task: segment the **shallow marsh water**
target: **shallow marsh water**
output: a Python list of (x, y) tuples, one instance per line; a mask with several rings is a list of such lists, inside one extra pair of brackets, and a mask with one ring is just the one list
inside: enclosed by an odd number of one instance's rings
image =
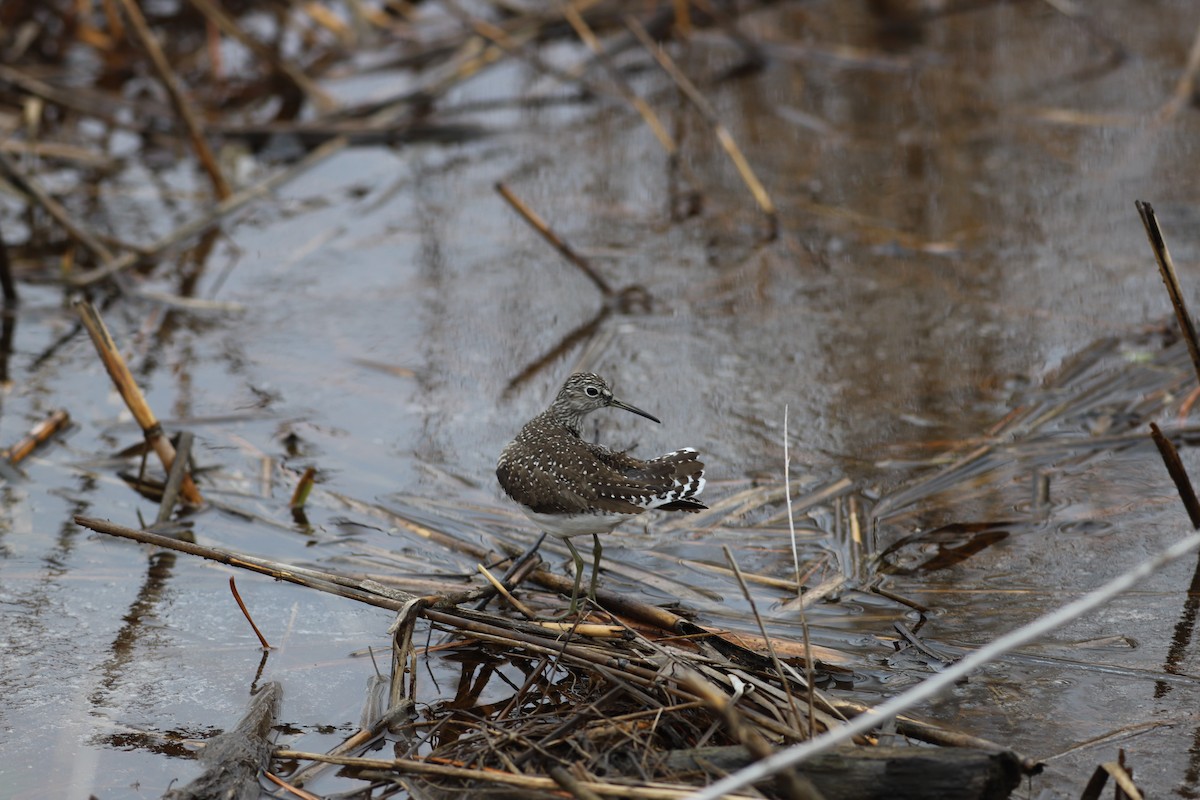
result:
[[(524, 540), (533, 534), (494, 484), (495, 455), (577, 365), (608, 374), (623, 397), (664, 419), (660, 427), (628, 414), (598, 414), (589, 422), (603, 442), (649, 454), (691, 444), (706, 453), (710, 503), (783, 478), (782, 421), (787, 406), (792, 479), (806, 489), (849, 476), (868, 503), (969, 453), (1013, 407), (1070, 405), (1098, 375), (1111, 395), (1012, 431), (973, 471), (882, 516), (866, 533), (879, 551), (899, 542), (884, 587), (929, 609), (923, 622), (910, 608), (853, 588), (809, 612), (815, 643), (841, 651), (854, 678), (837, 689), (873, 703), (937, 670), (937, 660), (896, 646), (895, 622), (916, 626), (927, 645), (952, 658), (1074, 598), (1164, 547), (1186, 529), (1186, 518), (1151, 443), (1071, 447), (1096, 433), (1144, 432), (1148, 418), (1170, 428), (1190, 374), (1178, 352), (1130, 378), (1139, 365), (1161, 357), (1168, 305), (1132, 201), (1154, 202), (1186, 287), (1198, 285), (1196, 108), (1156, 121), (1185, 65), (1195, 23), (1189, 3), (1102, 3), (1077, 22), (1044, 3), (997, 4), (928, 20), (899, 37), (856, 3), (785, 3), (741, 17), (738, 26), (768, 54), (765, 70), (704, 89), (778, 205), (781, 237), (764, 244), (765, 220), (704, 122), (679, 102), (664, 75), (646, 68), (636, 83), (671, 124), (704, 199), (699, 215), (674, 221), (669, 196), (681, 181), (644, 125), (623, 104), (608, 101), (461, 113), (481, 134), (465, 142), (346, 149), (231, 221), (203, 255), (163, 263), (140, 287), (239, 305), (242, 310), (181, 310), (133, 293), (103, 310), (150, 402), (171, 427), (195, 431), (206, 495), (274, 522), (211, 509), (193, 518), (199, 540), (287, 562), (423, 577), (473, 574), (475, 564), (411, 535), (364, 506), (398, 508), (464, 537)], [(76, 424), (3, 488), (0, 536), (0, 786), (5, 797), (151, 797), (199, 772), (184, 745), (234, 724), (259, 676), (283, 682), (282, 739), (302, 750), (324, 750), (355, 729), (373, 667), (366, 650), (387, 651), (390, 614), (246, 574), (239, 588), (276, 649), (265, 658), (229, 598), (227, 568), (93, 535), (70, 522), (80, 512), (132, 525), (157, 511), (120, 481), (111, 455), (139, 438), (57, 286), (24, 284), (17, 312), (0, 441), (13, 442), (52, 408), (67, 407)], [(1150, 795), (1195, 797), (1199, 656), (1179, 630), (1194, 564), (1176, 564), (1110, 606), (985, 669), (919, 712), (1047, 761), (1048, 770), (1020, 791), (1031, 797), (1076, 797), (1094, 768), (1121, 748)], [(789, 579), (791, 547), (776, 506), (694, 528), (659, 518), (608, 539), (605, 584), (663, 603), (677, 599), (708, 623), (754, 633), (747, 603), (722, 568), (727, 544), (745, 571)], [(644, 287), (650, 310), (609, 316), (592, 336), (514, 387), (512, 379), (601, 309), (596, 289), (523, 224), (491, 188), (497, 180), (507, 183), (618, 286)], [(114, 234), (141, 241), (179, 224), (132, 162), (124, 192), (99, 199)], [(481, 75), (450, 96), (446, 107), (564, 90), (515, 61)], [(822, 504), (801, 515), (803, 555), (845, 568), (856, 556), (837, 529), (840, 511)], [(678, 60), (691, 76), (714, 76), (738, 60), (726, 37), (701, 32)], [(799, 618), (780, 589), (754, 587), (771, 633), (799, 640)], [(321, 470), (306, 528), (292, 524), (286, 503), (297, 476), (309, 464)], [(428, 702), (453, 699), (462, 664), (433, 659)], [(181, 209), (205, 197), (199, 177), (161, 176)], [(20, 202), (6, 196), (0, 209), (7, 241), (21, 241)], [(339, 84), (348, 96), (412, 78), (402, 73)], [(1104, 337), (1117, 337), (1077, 376), (1059, 372)], [(563, 46), (544, 54), (570, 64), (584, 51)]]

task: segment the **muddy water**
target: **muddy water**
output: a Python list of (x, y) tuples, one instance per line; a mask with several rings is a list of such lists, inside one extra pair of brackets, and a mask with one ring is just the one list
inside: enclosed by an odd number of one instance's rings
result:
[[(337, 155), (228, 225), (209, 249), (162, 265), (143, 288), (230, 303), (225, 309), (183, 311), (131, 295), (104, 311), (154, 409), (197, 434), (207, 496), (261, 518), (210, 509), (194, 519), (201, 541), (292, 562), (422, 577), (470, 574), (474, 564), (415, 539), (346, 498), (403, 510), (475, 539), (529, 535), (493, 481), (495, 454), (577, 365), (610, 375), (623, 397), (663, 418), (661, 427), (618, 413), (596, 415), (594, 433), (644, 455), (690, 444), (707, 454), (711, 502), (781, 481), (784, 406), (788, 409), (793, 478), (803, 491), (849, 476), (855, 491), (801, 513), (802, 554), (819, 581), (847, 571), (858, 577), (810, 613), (815, 642), (844, 653), (845, 692), (873, 702), (937, 670), (938, 658), (897, 644), (901, 622), (947, 660), (1073, 598), (1173, 541), (1186, 523), (1156, 454), (1148, 444), (1072, 447), (1061, 441), (1173, 423), (1188, 366), (1175, 352), (1154, 370), (1129, 377), (1129, 366), (1162, 357), (1161, 337), (1144, 335), (1168, 310), (1132, 200), (1154, 202), (1187, 285), (1195, 283), (1195, 110), (1155, 121), (1185, 62), (1194, 23), (1187, 3), (1159, 4), (1154, 17), (1113, 2), (1072, 21), (1045, 3), (999, 4), (896, 30), (851, 3), (785, 4), (738, 21), (769, 58), (764, 71), (704, 88), (778, 206), (781, 237), (764, 243), (765, 220), (712, 134), (654, 70), (636, 80), (682, 142), (687, 171), (672, 170), (648, 129), (616, 101), (460, 114), (486, 133), (466, 143), (354, 148)], [(69, 521), (80, 511), (130, 524), (157, 511), (115, 477), (137, 465), (105, 458), (139, 438), (56, 287), (27, 285), (16, 318), (0, 441), (13, 442), (52, 407), (67, 407), (76, 426), (3, 488), (0, 576), (0, 788), (5, 797), (152, 797), (200, 768), (182, 757), (192, 742), (233, 725), (257, 679), (283, 682), (283, 740), (305, 750), (327, 749), (355, 727), (372, 668), (367, 649), (387, 650), (388, 614), (244, 574), (238, 585), (275, 648), (265, 660), (227, 595), (227, 569), (87, 534)], [(1178, 564), (1111, 606), (988, 668), (920, 712), (1049, 762), (1031, 796), (1071, 797), (1120, 746), (1151, 795), (1195, 794), (1196, 647), (1178, 633), (1193, 565)], [(792, 575), (791, 546), (777, 504), (710, 520), (699, 530), (659, 520), (611, 539), (606, 583), (659, 603), (677, 599), (710, 623), (754, 631), (747, 604), (723, 568), (727, 543), (745, 571), (785, 580)], [(491, 189), (504, 180), (619, 287), (642, 286), (651, 308), (607, 317), (592, 335), (531, 373), (526, 370), (601, 310), (597, 290), (528, 229)], [(971, 469), (899, 503), (896, 494), (971, 451), (1011, 409), (1083, 397), (1094, 376), (1112, 376), (1113, 394), (1014, 428)], [(172, 227), (140, 167), (128, 166), (130, 192), (109, 198), (106, 222), (131, 240)], [(554, 87), (512, 63), (485, 73), (448, 98), (447, 108)], [(679, 62), (693, 76), (717, 75), (740, 58), (723, 34), (701, 33)], [(782, 590), (758, 583), (754, 592), (772, 633), (799, 638), (799, 618)], [(297, 474), (310, 464), (321, 470), (308, 528), (294, 525), (285, 507)], [(901, 543), (878, 565), (845, 537), (851, 494), (876, 552)], [(433, 661), (427, 702), (453, 698), (461, 664)], [(1054, 378), (1066, 360), (1107, 336), (1117, 340), (1080, 374)], [(673, 220), (672, 191), (700, 194), (700, 214)], [(927, 612), (858, 589), (885, 566), (882, 586)], [(5, 200), (5, 239), (21, 239), (12, 198)], [(185, 198), (195, 178), (163, 176)], [(379, 78), (340, 88), (369, 93)]]

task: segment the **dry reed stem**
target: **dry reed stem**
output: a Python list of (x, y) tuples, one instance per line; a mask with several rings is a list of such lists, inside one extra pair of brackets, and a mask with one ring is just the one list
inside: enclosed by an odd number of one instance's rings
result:
[[(794, 703), (794, 699), (786, 673), (775, 650), (773, 642), (767, 632), (756, 603), (742, 575), (739, 567), (728, 545), (723, 545), (722, 549), (739, 585), (744, 597), (749, 605), (754, 619), (765, 644), (770, 658), (784, 691), (791, 716), (791, 722), (798, 733), (802, 730), (800, 714)], [(811, 725), (811, 682), (807, 687), (810, 693), (809, 708)], [(807, 640), (807, 631), (804, 636)], [(811, 727), (809, 737), (811, 739)]]
[(270, 576), (276, 579), (309, 587), (394, 611), (399, 611), (412, 595), (386, 587), (373, 581), (361, 580), (305, 568), (216, 548), (208, 547), (113, 523), (109, 521), (77, 514), (73, 519), (77, 524), (94, 531), (197, 556), (220, 563)]
[(528, 619), (536, 618), (537, 614), (530, 609), (522, 602), (511, 594), (501, 581), (496, 578), (482, 563), (478, 563), (477, 569), (493, 587), (499, 595)]
[(161, 525), (168, 522), (178, 501), (183, 479), (187, 474), (187, 468), (191, 455), (191, 450), (194, 438), (192, 433), (185, 431), (179, 434), (175, 455), (168, 472), (167, 480), (164, 486), (159, 511), (156, 518), (156, 525)]
[(1099, 800), (1108, 777), (1112, 777), (1115, 784), (1113, 796), (1118, 800), (1143, 800), (1144, 796), (1133, 781), (1130, 771), (1124, 765), (1124, 751), (1120, 750), (1119, 761), (1104, 762), (1097, 767), (1081, 795), (1079, 800)]
[(665, 151), (673, 157), (678, 151), (678, 146), (650, 105), (632, 89), (624, 78), (614, 67), (591, 28), (572, 2), (565, 3), (561, 2), (556, 2), (562, 14), (581, 40), (596, 56), (621, 96), (637, 111)]
[[(283, 749), (275, 752), (275, 758), (322, 761), (362, 770), (385, 770), (389, 773), (371, 775), (390, 780), (393, 772), (470, 780), (512, 786), (529, 790), (556, 790), (560, 787), (552, 778), (510, 773), (494, 769), (476, 769), (444, 765), (409, 759), (376, 759), (328, 756), (323, 754)], [(607, 783), (589, 781), (582, 784), (589, 790), (601, 796), (632, 798), (636, 800), (683, 800), (689, 796), (691, 789), (657, 783), (645, 783), (638, 785)], [(731, 794), (726, 796), (726, 800), (755, 800), (755, 795)]]
[[(392, 666), (389, 687), (389, 708), (401, 708), (407, 703), (416, 703), (416, 652), (413, 640), (416, 623), (422, 614), (425, 606), (425, 600), (418, 598), (411, 598), (398, 610), (397, 617), (389, 631), (393, 635)], [(409, 677), (408, 687), (404, 687), (404, 677), (407, 673)]]
[[(147, 442), (158, 456), (165, 470), (169, 471), (175, 460), (175, 451), (149, 406), (104, 323), (90, 302), (80, 299), (73, 304), (115, 386), (142, 430)], [(189, 475), (182, 478), (181, 493), (186, 503), (199, 506), (204, 500)]]
[[(784, 414), (783, 445), (784, 453), (785, 493), (789, 532), (792, 546), (796, 575), (797, 599), (802, 598), (803, 582), (800, 572), (790, 486), (790, 464), (788, 434), (788, 407), (785, 403)], [(797, 603), (799, 612), (805, 652), (806, 684), (806, 693), (808, 704), (808, 736), (810, 740), (815, 737), (813, 665), (810, 635), (805, 604)], [(762, 635), (766, 638), (765, 628)], [(771, 658), (775, 658), (774, 649)]]
[(783, 433), (784, 491), (794, 570), (796, 578), (796, 593), (797, 599), (801, 596), (803, 589), (801, 581), (799, 554), (798, 550), (794, 520), (790, 483), (790, 461), (788, 435), (788, 404), (784, 404)]
[(656, 44), (639, 21), (634, 16), (625, 16), (626, 24), (643, 45), (712, 127), (715, 135), (768, 220), (768, 239), (774, 240), (778, 235), (778, 214), (771, 198), (755, 174), (744, 154), (707, 99), (677, 66), (664, 49)]
[(315, 795), (300, 788), (292, 783), (285, 781), (269, 771), (265, 771), (262, 775), (267, 779), (281, 788), (286, 790), (290, 795), (294, 795), (302, 800), (322, 800), (319, 796)]
[(1185, 467), (1175, 447), (1154, 422), (1150, 422), (1150, 427), (1153, 440), (1176, 487), (1194, 529), (1200, 529), (1200, 505)]
[(239, 608), (250, 625), (253, 631), (259, 640), (261, 645), (264, 650), (270, 650), (271, 647), (263, 634), (254, 621), (245, 604), (236, 586), (235, 576), (231, 575), (229, 579), (230, 590)]
[(218, 200), (223, 200), (230, 196), (231, 190), (205, 138), (200, 121), (193, 110), (175, 73), (149, 27), (135, 0), (119, 0), (135, 34), (151, 61), (170, 98), (175, 109), (183, 123), (198, 159), (209, 177)]
[[(743, 745), (753, 759), (767, 759), (775, 752), (758, 731), (743, 722), (735, 704), (728, 696), (718, 690), (698, 672), (687, 672), (680, 682), (694, 693), (710, 708), (723, 716), (734, 738)], [(776, 774), (776, 784), (782, 795), (789, 800), (821, 800), (822, 796), (812, 785), (808, 778), (795, 771), (789, 771)]]
[(53, 435), (67, 427), (71, 423), (68, 411), (60, 409), (52, 412), (43, 420), (33, 427), (25, 437), (15, 444), (0, 452), (0, 458), (7, 460), (10, 464), (17, 465), (32, 453), (35, 449), (48, 441)]
[(607, 299), (615, 295), (610, 286), (585, 258), (581, 256), (565, 241), (553, 231), (542, 217), (522, 200), (505, 183), (499, 182), (495, 184), (496, 191), (520, 214), (522, 218), (571, 263), (586, 275)]
[(1162, 277), (1167, 290), (1197, 375), (1200, 381), (1200, 344), (1194, 322), (1187, 308), (1178, 276), (1153, 208), (1150, 203), (1135, 200), (1135, 206), (1141, 218)]

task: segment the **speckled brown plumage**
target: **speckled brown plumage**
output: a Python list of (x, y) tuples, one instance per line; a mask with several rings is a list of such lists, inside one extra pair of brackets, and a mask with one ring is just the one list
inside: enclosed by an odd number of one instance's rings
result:
[(527, 423), (515, 439), (505, 447), (498, 460), (497, 477), (505, 492), (547, 533), (565, 538), (576, 535), (609, 531), (629, 517), (650, 509), (696, 511), (706, 507), (695, 498), (704, 488), (703, 465), (694, 449), (686, 448), (647, 461), (581, 439), (580, 424), (587, 413), (605, 407), (623, 408), (657, 422), (655, 417), (614, 398), (605, 380), (592, 373), (575, 373), (565, 383), (550, 407)]

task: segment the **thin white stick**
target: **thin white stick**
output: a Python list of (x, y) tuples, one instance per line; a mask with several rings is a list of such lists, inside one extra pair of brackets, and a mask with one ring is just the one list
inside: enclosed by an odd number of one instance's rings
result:
[[(811, 642), (804, 605), (800, 603), (798, 607), (802, 629), (805, 658), (805, 673), (808, 708), (808, 738), (811, 742), (815, 737), (814, 664)], [(788, 448), (788, 407), (785, 403), (784, 416), (784, 430), (783, 434), (785, 477), (785, 494), (788, 517), (788, 524), (791, 541), (796, 578), (797, 598), (802, 597), (801, 577), (790, 490), (790, 460)], [(763, 633), (765, 639), (765, 629)]]
[(1077, 618), (1133, 587), (1164, 565), (1200, 548), (1200, 533), (1192, 533), (1157, 555), (1071, 603), (999, 638), (967, 656), (944, 671), (887, 702), (812, 740), (786, 748), (763, 760), (756, 762), (689, 796), (687, 800), (716, 800), (724, 795), (774, 775), (855, 736), (878, 726), (894, 716), (929, 698), (964, 677), (971, 671), (1003, 654)]
[(793, 515), (790, 485), (790, 460), (788, 446), (788, 407), (785, 403), (784, 415), (783, 434), (784, 464), (785, 472), (785, 492), (786, 504), (796, 580), (797, 599), (802, 595), (801, 577)]

